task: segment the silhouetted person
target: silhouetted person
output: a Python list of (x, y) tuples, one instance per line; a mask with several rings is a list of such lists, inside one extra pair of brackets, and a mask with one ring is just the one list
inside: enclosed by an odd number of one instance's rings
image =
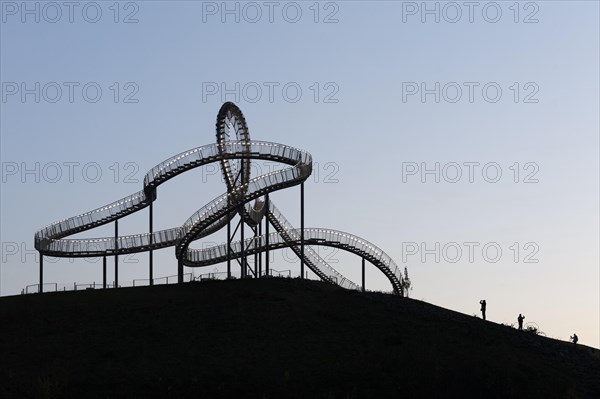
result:
[(486, 320), (486, 300), (480, 300), (482, 316), (483, 320)]
[(521, 330), (523, 329), (523, 321), (525, 318), (526, 317), (520, 314), (519, 315), (517, 319), (518, 319), (518, 329)]
[(578, 340), (578, 336), (574, 333), (572, 337), (570, 337), (571, 341), (575, 344), (577, 344)]

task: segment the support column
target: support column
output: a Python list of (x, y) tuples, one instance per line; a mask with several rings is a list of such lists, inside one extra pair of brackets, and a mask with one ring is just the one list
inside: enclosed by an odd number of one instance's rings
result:
[(106, 289), (107, 287), (107, 262), (106, 255), (104, 255), (103, 258), (103, 289)]
[(183, 283), (183, 259), (178, 259), (178, 283)]
[[(149, 243), (152, 248), (153, 241), (153, 203), (151, 200), (149, 207), (149, 232), (150, 234), (149, 239)], [(152, 286), (153, 284), (153, 253), (152, 249), (149, 252), (149, 285)]]
[(240, 223), (241, 247), (241, 263), (242, 265), (241, 270), (241, 277), (242, 279), (246, 278), (246, 274), (247, 272), (246, 267), (245, 244), (244, 240), (245, 240), (244, 234), (245, 226), (245, 217), (244, 213), (245, 209), (243, 205), (242, 204), (242, 208), (238, 208), (241, 210), (240, 214), (241, 218)]
[(265, 266), (265, 273), (268, 277), (269, 273), (269, 221), (268, 216), (270, 211), (269, 198), (269, 194), (266, 194), (265, 204), (266, 208), (265, 221), (265, 233), (266, 237)]
[(119, 219), (115, 220), (115, 245), (114, 266), (114, 288), (118, 288), (119, 285), (118, 280), (118, 255), (116, 251), (118, 250), (118, 220)]
[(362, 292), (365, 292), (365, 260), (366, 259), (362, 258)]
[(254, 273), (255, 277), (258, 277), (258, 253), (256, 250), (256, 248), (258, 240), (258, 228), (256, 225), (254, 228), (254, 239), (253, 244), (255, 253), (254, 254)]
[(40, 258), (39, 265), (39, 287), (38, 291), (39, 293), (43, 293), (43, 255), (40, 251), (39, 254)]
[[(227, 229), (227, 279), (231, 279), (231, 219), (228, 220)], [(229, 198), (228, 200), (228, 206), (229, 204)]]
[(303, 279), (305, 278), (304, 265), (304, 183), (302, 183), (301, 186), (301, 278)]
[[(258, 277), (260, 278), (262, 275), (262, 258), (263, 260), (262, 252), (261, 252), (258, 257)], [(259, 223), (257, 227), (258, 229), (258, 235), (259, 237), (262, 237), (262, 227), (262, 223)], [(262, 238), (261, 239), (260, 240), (259, 247), (261, 243), (262, 245)]]
[[(242, 212), (240, 212), (241, 220), (240, 224), (241, 234), (241, 252), (242, 274), (242, 278), (246, 278), (247, 272), (247, 265), (245, 251), (244, 233), (245, 227), (245, 204), (241, 202), (241, 208)], [(241, 180), (240, 183), (242, 185), (248, 183), (244, 181), (244, 172), (245, 174), (244, 167), (244, 159), (242, 158), (240, 165), (240, 173), (239, 175)]]

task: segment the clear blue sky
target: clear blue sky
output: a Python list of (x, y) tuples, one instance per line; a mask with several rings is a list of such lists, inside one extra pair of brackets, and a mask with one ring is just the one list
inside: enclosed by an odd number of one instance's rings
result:
[[(96, 208), (141, 189), (145, 171), (173, 154), (214, 141), (215, 116), (223, 100), (236, 102), (246, 114), (252, 138), (284, 143), (311, 151), (316, 163), (314, 176), (306, 186), (306, 226), (337, 228), (362, 236), (386, 250), (401, 266), (407, 265), (414, 284), (413, 297), (469, 314), (479, 313), (479, 299), (487, 299), (489, 320), (511, 324), (520, 312), (549, 336), (567, 340), (575, 331), (583, 343), (600, 347), (599, 202), (599, 9), (597, 1), (475, 2), (473, 6), (443, 2), (386, 2), (228, 2), (170, 1), (76, 3), (71, 9), (62, 3), (3, 1), (0, 45), (2, 190), (1, 195), (2, 253), (0, 295), (12, 295), (37, 282), (37, 263), (33, 253), (33, 233), (46, 224)], [(177, 227), (198, 208), (225, 190), (215, 169), (203, 169), (177, 178), (160, 188), (155, 209), (155, 228)], [(64, 283), (101, 281), (101, 263), (81, 260), (46, 263), (46, 282)], [(341, 272), (359, 281), (361, 260), (335, 251), (320, 250)], [(122, 261), (121, 281), (147, 277), (147, 255), (141, 254)], [(272, 195), (291, 222), (299, 222), (298, 188)], [(156, 276), (176, 274), (173, 248), (156, 252)], [(147, 231), (146, 210), (119, 223), (123, 234)], [(367, 273), (368, 289), (390, 290), (387, 280), (374, 268)], [(277, 268), (299, 270), (290, 252), (276, 255)], [(81, 236), (111, 235), (110, 225)], [(223, 233), (203, 241), (222, 242)]]

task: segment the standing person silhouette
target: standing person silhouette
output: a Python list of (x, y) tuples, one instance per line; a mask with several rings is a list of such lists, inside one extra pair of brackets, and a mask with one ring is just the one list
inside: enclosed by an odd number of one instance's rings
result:
[(526, 317), (520, 314), (519, 315), (517, 319), (518, 321), (518, 329), (520, 330), (524, 329), (522, 328), (523, 326), (523, 321), (525, 318)]
[(481, 309), (482, 315), (483, 320), (486, 320), (486, 300), (480, 300)]

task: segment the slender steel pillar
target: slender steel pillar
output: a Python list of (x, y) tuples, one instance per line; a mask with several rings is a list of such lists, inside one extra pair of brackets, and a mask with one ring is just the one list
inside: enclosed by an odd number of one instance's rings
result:
[(365, 292), (365, 260), (366, 259), (362, 258), (362, 292)]
[(268, 216), (270, 211), (269, 204), (269, 194), (266, 194), (265, 199), (266, 212), (265, 223), (266, 246), (265, 255), (265, 273), (268, 277), (269, 273), (269, 260), (270, 262), (269, 255), (269, 221)]
[(258, 278), (258, 251), (256, 251), (256, 247), (258, 242), (258, 228), (256, 225), (254, 228), (254, 239), (253, 244), (255, 253), (254, 254), (254, 276)]
[(301, 274), (300, 272), (302, 280), (303, 279), (305, 278), (304, 273), (304, 219), (304, 183), (302, 183), (301, 186)]
[[(153, 203), (151, 200), (149, 207), (149, 232), (150, 234), (149, 239), (149, 243), (152, 248), (153, 240)], [(149, 254), (149, 283), (152, 287), (153, 283), (153, 253), (152, 249), (150, 249)]]
[[(241, 218), (240, 224), (241, 234), (241, 254), (242, 272), (241, 278), (246, 278), (247, 270), (246, 271), (247, 265), (245, 251), (244, 233), (245, 227), (245, 206), (242, 202), (239, 209), (241, 210), (240, 214)], [(240, 167), (241, 186), (247, 183), (243, 179), (244, 174), (244, 160), (243, 158)]]
[(178, 283), (183, 283), (183, 259), (178, 259)]
[(38, 292), (41, 293), (43, 293), (43, 256), (41, 252), (39, 252), (40, 259), (39, 264), (39, 288)]
[[(231, 220), (229, 217), (227, 225), (227, 279), (231, 279)], [(228, 209), (230, 205), (230, 193), (228, 196)]]
[(247, 273), (246, 267), (245, 244), (244, 240), (245, 220), (244, 210), (245, 209), (239, 208), (243, 210), (240, 213), (241, 219), (240, 224), (241, 246), (241, 266), (242, 264), (241, 271), (241, 279), (246, 278), (246, 271)]
[(114, 266), (114, 288), (118, 288), (119, 285), (118, 280), (118, 256), (117, 252), (118, 248), (118, 220), (119, 219), (115, 220), (115, 245)]
[[(258, 277), (261, 277), (262, 275), (262, 258), (263, 260), (262, 251), (259, 255), (258, 260)], [(262, 237), (262, 227), (262, 223), (259, 223), (257, 227), (258, 227), (258, 237)], [(261, 238), (261, 245), (262, 243), (262, 239), (263, 238)]]
[(106, 289), (107, 287), (107, 262), (106, 255), (104, 255), (103, 258), (103, 289)]
[(227, 278), (230, 279), (231, 277), (231, 222), (229, 219), (227, 227)]

